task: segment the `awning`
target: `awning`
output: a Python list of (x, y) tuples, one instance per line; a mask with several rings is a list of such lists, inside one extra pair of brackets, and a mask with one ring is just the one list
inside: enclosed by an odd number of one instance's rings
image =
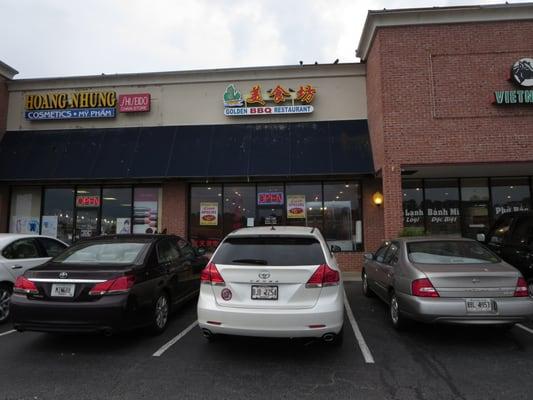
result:
[(41, 180), (86, 180), (154, 178), (201, 178), (316, 175), (323, 176), (374, 173), (367, 121), (363, 120), (321, 122), (156, 127), (30, 131), (7, 131), (0, 143), (0, 181)]

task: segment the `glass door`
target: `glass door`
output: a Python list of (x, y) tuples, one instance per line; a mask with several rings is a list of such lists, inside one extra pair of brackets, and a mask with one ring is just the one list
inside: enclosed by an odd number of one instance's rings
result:
[(257, 196), (256, 200), (257, 204), (257, 225), (261, 226), (266, 225), (283, 225), (285, 221), (284, 217), (285, 197), (283, 184), (273, 184), (269, 185), (257, 185)]
[(76, 226), (74, 239), (77, 240), (99, 235), (99, 222), (98, 217), (101, 203), (100, 188), (78, 188), (76, 192), (76, 198), (75, 202), (76, 206)]
[(489, 214), (490, 207), (489, 202), (489, 192), (486, 178), (477, 178), (475, 179), (461, 179), (462, 225), (462, 233), (464, 237), (475, 239), (478, 233), (482, 233), (487, 234), (490, 225)]

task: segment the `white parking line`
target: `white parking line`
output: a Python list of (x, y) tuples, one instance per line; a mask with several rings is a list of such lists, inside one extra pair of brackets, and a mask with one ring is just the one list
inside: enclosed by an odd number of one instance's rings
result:
[(165, 352), (172, 346), (182, 338), (196, 326), (198, 325), (198, 321), (194, 321), (193, 323), (186, 328), (176, 336), (168, 342), (165, 344), (153, 354), (153, 357), (158, 357), (160, 356)]
[(3, 336), (9, 335), (10, 334), (16, 332), (16, 330), (11, 330), (4, 332), (0, 333), (0, 337)]
[(347, 314), (356, 338), (366, 363), (374, 364), (375, 362), (373, 357), (369, 349), (359, 328), (347, 299), (346, 291), (344, 294), (344, 303)]
[(516, 325), (516, 326), (532, 334), (533, 334), (533, 329), (527, 327), (519, 323), (517, 324)]

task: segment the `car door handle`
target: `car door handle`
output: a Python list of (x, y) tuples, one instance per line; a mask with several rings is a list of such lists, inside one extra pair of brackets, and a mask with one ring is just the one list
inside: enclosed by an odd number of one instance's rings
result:
[(11, 268), (14, 270), (21, 269), (24, 267), (20, 265), (13, 265)]

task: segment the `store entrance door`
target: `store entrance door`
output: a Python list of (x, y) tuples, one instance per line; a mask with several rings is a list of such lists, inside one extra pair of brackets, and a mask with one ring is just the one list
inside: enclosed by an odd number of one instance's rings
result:
[(283, 225), (285, 222), (284, 217), (285, 197), (283, 184), (273, 184), (271, 185), (259, 185), (257, 188), (257, 225), (263, 226), (267, 225)]

